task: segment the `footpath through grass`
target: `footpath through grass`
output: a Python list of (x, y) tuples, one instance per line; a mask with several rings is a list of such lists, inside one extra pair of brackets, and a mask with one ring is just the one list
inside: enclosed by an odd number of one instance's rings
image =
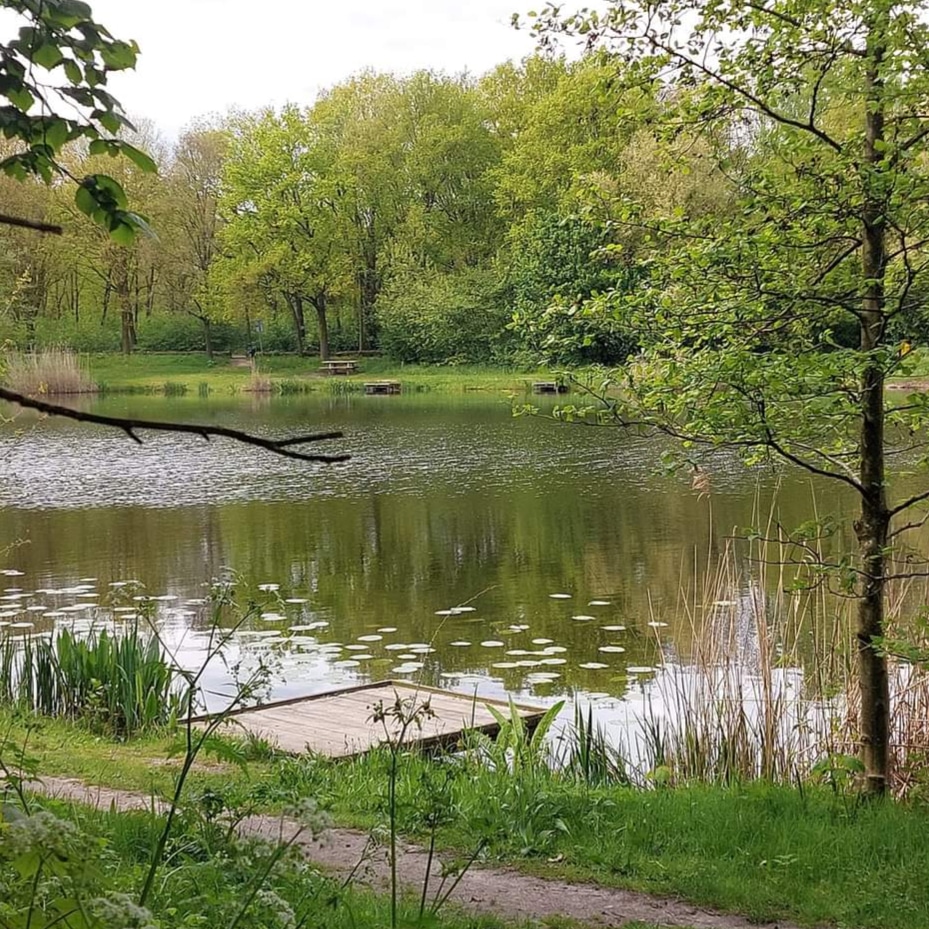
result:
[[(830, 925), (851, 929), (926, 929), (929, 902), (929, 810), (887, 801), (862, 805), (855, 797), (812, 786), (801, 789), (769, 785), (695, 786), (645, 791), (623, 786), (586, 786), (534, 767), (515, 774), (453, 759), (437, 762), (411, 755), (403, 757), (397, 789), (398, 826), (405, 835), (422, 841), (435, 825), (439, 847), (468, 853), (484, 841), (483, 861), (510, 864), (533, 873), (671, 895), (759, 920), (786, 918), (809, 926)], [(383, 829), (387, 814), (388, 758), (380, 753), (351, 762), (273, 756), (253, 745), (240, 750), (254, 759), (244, 767), (205, 758), (190, 782), (191, 797), (207, 794), (231, 807), (278, 811), (300, 799), (312, 797), (342, 825)], [(47, 722), (30, 736), (30, 751), (43, 773), (77, 777), (94, 784), (166, 793), (173, 780), (174, 764), (165, 760), (171, 737), (145, 738), (120, 746), (62, 722)], [(26, 738), (22, 723), (0, 713), (0, 733), (7, 732), (8, 743)]]
[(320, 392), (337, 393), (363, 391), (364, 382), (378, 380), (398, 380), (406, 391), (426, 390), (452, 392), (475, 391), (527, 391), (534, 380), (552, 380), (557, 376), (551, 372), (477, 365), (433, 366), (402, 365), (383, 358), (358, 358), (359, 372), (348, 376), (328, 376), (321, 372), (318, 359), (288, 355), (262, 355), (257, 360), (257, 378), (248, 366), (234, 366), (228, 356), (217, 356), (211, 364), (204, 355), (172, 354), (137, 354), (129, 356), (109, 354), (82, 356), (91, 379), (108, 392), (227, 393), (246, 392), (257, 388), (279, 393)]
[[(237, 837), (223, 821), (212, 817), (205, 803), (198, 812), (186, 811), (176, 823), (165, 860), (148, 895), (144, 891), (154, 849), (164, 825), (164, 817), (144, 812), (104, 811), (37, 797), (25, 816), (10, 817), (6, 810), (5, 832), (0, 833), (0, 873), (5, 874), (4, 893), (0, 903), (0, 926), (83, 926), (92, 929), (154, 929), (161, 927), (234, 927), (238, 929), (379, 929), (392, 926), (391, 897), (308, 868), (296, 848), (282, 855), (274, 845), (258, 838)], [(430, 896), (425, 908), (413, 894), (404, 894), (399, 897), (395, 925), (421, 929), (530, 929), (492, 916), (465, 913), (450, 905), (438, 907)], [(152, 920), (138, 907), (142, 897)]]

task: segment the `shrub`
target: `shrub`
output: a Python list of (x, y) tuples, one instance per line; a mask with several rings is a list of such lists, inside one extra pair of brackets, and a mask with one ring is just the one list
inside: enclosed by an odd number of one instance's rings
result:
[(633, 289), (639, 272), (635, 267), (609, 261), (602, 251), (609, 243), (608, 230), (579, 217), (532, 213), (511, 234), (508, 279), (513, 291), (514, 314), (511, 324), (522, 353), (529, 356), (528, 361), (570, 364), (615, 364), (623, 361), (637, 350), (636, 339), (614, 304), (590, 299), (596, 295), (616, 291), (623, 293)]
[(482, 268), (445, 274), (434, 271), (399, 276), (389, 283), (378, 299), (376, 310), (380, 333), (380, 345), (386, 354), (402, 362), (419, 363), (478, 362), (505, 360), (508, 340), (506, 330), (509, 313), (495, 272)]
[(81, 639), (65, 628), (52, 638), (3, 636), (0, 640), (0, 702), (19, 709), (48, 716), (87, 720), (96, 728), (118, 735), (127, 736), (167, 722), (178, 709), (179, 699), (175, 685), (176, 674), (156, 637), (144, 635), (136, 626), (120, 634), (95, 631)]

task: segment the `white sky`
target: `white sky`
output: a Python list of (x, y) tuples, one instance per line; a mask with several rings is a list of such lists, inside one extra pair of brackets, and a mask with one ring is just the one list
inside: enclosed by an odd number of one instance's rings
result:
[(533, 6), (532, 0), (153, 0), (91, 0), (95, 18), (119, 38), (136, 40), (143, 51), (136, 71), (112, 76), (110, 87), (131, 117), (150, 117), (165, 134), (172, 136), (195, 116), (287, 102), (310, 103), (321, 90), (364, 68), (405, 73), (424, 68), (456, 73), (466, 70), (478, 74), (508, 59), (518, 60), (533, 49), (528, 33), (514, 30), (509, 23), (513, 11), (523, 14)]

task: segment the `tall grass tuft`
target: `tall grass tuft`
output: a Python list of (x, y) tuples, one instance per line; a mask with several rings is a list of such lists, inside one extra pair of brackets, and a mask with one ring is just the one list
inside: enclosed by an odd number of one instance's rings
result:
[(66, 348), (49, 348), (35, 353), (12, 352), (4, 358), (4, 381), (9, 388), (28, 396), (97, 393), (98, 387), (83, 367), (77, 354)]
[(181, 705), (177, 685), (179, 675), (169, 662), (157, 638), (133, 628), (118, 634), (95, 630), (83, 639), (65, 628), (52, 637), (0, 637), (0, 702), (18, 709), (42, 715), (86, 721), (97, 730), (124, 737), (163, 725), (176, 716)]
[(271, 378), (258, 372), (256, 367), (252, 372), (249, 379), (248, 386), (243, 389), (247, 392), (256, 393), (272, 393), (274, 388)]
[(187, 394), (188, 388), (184, 382), (170, 381), (170, 380), (165, 382), (162, 388), (163, 394), (168, 397), (173, 396), (182, 396)]

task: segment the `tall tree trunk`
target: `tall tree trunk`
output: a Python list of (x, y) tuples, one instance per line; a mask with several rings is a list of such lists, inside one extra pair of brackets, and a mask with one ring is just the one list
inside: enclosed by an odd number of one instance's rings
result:
[(298, 294), (288, 294), (286, 298), (291, 310), (296, 336), (298, 354), (302, 355), (305, 353), (306, 331), (305, 316), (303, 308), (303, 298)]
[(78, 325), (80, 321), (80, 283), (78, 275), (76, 271), (72, 271), (70, 277), (71, 286), (70, 287), (71, 292), (72, 308), (75, 324)]
[(101, 326), (105, 325), (107, 317), (110, 299), (112, 291), (112, 274), (108, 271), (106, 279), (102, 303), (102, 310), (100, 324)]
[(120, 313), (121, 327), (121, 350), (123, 354), (131, 354), (135, 346), (135, 324), (134, 309), (128, 271), (123, 255), (116, 261), (114, 288)]
[[(867, 791), (875, 796), (886, 792), (889, 773), (890, 696), (886, 658), (878, 650), (876, 641), (884, 634), (885, 556), (890, 518), (886, 500), (884, 442), (884, 373), (877, 358), (866, 364), (861, 383), (860, 465), (861, 515), (855, 525), (863, 572), (859, 587), (857, 638), (860, 699), (860, 736)], [(884, 304), (884, 280), (887, 257), (883, 196), (879, 185), (884, 136), (884, 101), (880, 67), (885, 51), (884, 21), (872, 24), (868, 45), (869, 62), (866, 83), (864, 205), (862, 213), (862, 274), (865, 282), (860, 323), (860, 348), (863, 353), (871, 353), (883, 342), (885, 321)]]
[(378, 268), (377, 239), (374, 214), (363, 219), (363, 239), (362, 243), (363, 265), (358, 275), (358, 282), (360, 299), (359, 306), (359, 350), (363, 351), (372, 345), (376, 335), (375, 306), (380, 287)]
[(200, 319), (204, 329), (204, 337), (205, 349), (208, 360), (212, 362), (213, 358), (212, 327), (211, 329), (211, 320), (206, 316), (201, 316)]
[(317, 320), (319, 343), (319, 356), (321, 361), (327, 361), (330, 357), (330, 349), (328, 325), (327, 310), (327, 296), (325, 292), (320, 292), (311, 299), (317, 314)]
[(146, 318), (152, 317), (153, 312), (155, 297), (156, 271), (154, 267), (150, 269), (150, 271), (147, 282), (146, 311)]

